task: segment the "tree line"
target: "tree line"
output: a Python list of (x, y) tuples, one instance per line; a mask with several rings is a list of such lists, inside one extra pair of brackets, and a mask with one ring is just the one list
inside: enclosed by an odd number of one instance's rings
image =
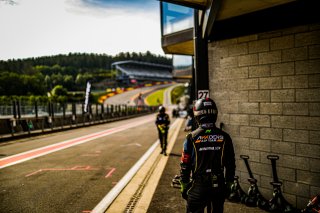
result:
[(101, 86), (101, 90), (106, 85), (114, 85), (115, 81), (115, 71), (110, 67), (113, 62), (125, 60), (133, 60), (153, 63), (171, 65), (173, 59), (162, 56), (153, 54), (148, 51), (145, 53), (136, 53), (122, 52), (114, 56), (104, 54), (70, 53), (66, 55), (44, 56), (43, 57), (20, 59), (15, 59), (4, 61), (0, 61), (0, 96), (45, 96), (53, 90), (57, 86), (67, 91), (83, 91), (85, 87), (85, 83), (89, 80), (93, 83)]

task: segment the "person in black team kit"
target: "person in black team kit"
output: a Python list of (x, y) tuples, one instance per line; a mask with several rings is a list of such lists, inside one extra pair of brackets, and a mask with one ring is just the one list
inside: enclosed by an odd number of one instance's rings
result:
[(161, 149), (162, 149), (161, 154), (168, 155), (166, 154), (167, 142), (168, 133), (170, 121), (169, 115), (164, 111), (166, 110), (164, 106), (160, 106), (159, 108), (159, 112), (157, 115), (155, 124), (156, 124), (158, 130), (160, 143)]
[(187, 135), (184, 143), (180, 166), (181, 168), (180, 173), (181, 177), (180, 181), (182, 197), (187, 200), (187, 213), (203, 213), (205, 208), (206, 207), (214, 213), (222, 213), (223, 211), (225, 196), (234, 179), (235, 171), (235, 156), (231, 137), (225, 132), (216, 127), (215, 124), (218, 112), (215, 102), (209, 98), (204, 99), (200, 99), (195, 102), (193, 109), (195, 119), (198, 125), (197, 129)]

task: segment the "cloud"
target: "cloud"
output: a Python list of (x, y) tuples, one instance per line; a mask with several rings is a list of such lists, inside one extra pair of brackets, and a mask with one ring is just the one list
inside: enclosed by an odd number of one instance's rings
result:
[(158, 7), (158, 2), (149, 0), (148, 1), (144, 0), (65, 0), (69, 6), (68, 11), (71, 12), (81, 14), (92, 15), (97, 17), (110, 16), (121, 15), (136, 14), (140, 14), (145, 13), (143, 14), (157, 13), (159, 12)]
[[(18, 58), (35, 57), (48, 55), (67, 54), (70, 52), (81, 52), (116, 55), (120, 52), (144, 52), (149, 51), (156, 54), (164, 54), (161, 48), (160, 29), (160, 16), (157, 3), (153, 9), (143, 11), (139, 9), (133, 10), (139, 5), (131, 6), (130, 4), (123, 8), (117, 6), (111, 7), (86, 6), (87, 3), (80, 0), (22, 0), (16, 7), (9, 6), (0, 7), (0, 26), (2, 27), (0, 35), (0, 60), (6, 60), (10, 58)], [(126, 12), (129, 10), (134, 12)]]
[(13, 0), (0, 0), (0, 5), (3, 4), (13, 5), (17, 5), (19, 3), (17, 1)]
[(135, 9), (150, 7), (154, 7), (157, 2), (155, 1), (149, 0), (145, 1), (147, 0), (81, 0), (84, 4), (93, 6), (98, 7), (115, 8), (119, 7), (124, 8), (131, 8), (137, 10)]

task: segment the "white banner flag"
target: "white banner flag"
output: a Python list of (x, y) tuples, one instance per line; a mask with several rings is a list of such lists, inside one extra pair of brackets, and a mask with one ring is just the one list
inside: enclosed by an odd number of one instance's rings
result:
[(85, 100), (84, 107), (84, 112), (88, 112), (89, 97), (90, 95), (91, 88), (91, 84), (88, 80), (86, 88)]

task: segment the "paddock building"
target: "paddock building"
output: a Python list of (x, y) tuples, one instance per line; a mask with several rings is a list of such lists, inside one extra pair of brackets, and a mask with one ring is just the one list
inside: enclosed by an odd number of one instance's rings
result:
[(310, 199), (320, 192), (320, 24), (319, 7), (320, 1), (314, 0), (268, 0), (264, 1), (246, 0), (160, 0), (161, 12), (161, 25), (162, 47), (165, 53), (191, 59), (194, 67), (189, 78), (193, 93), (193, 99), (197, 99), (202, 91), (208, 91), (208, 96), (216, 102), (219, 111), (217, 125), (223, 123), (223, 129), (230, 134), (233, 140), (236, 156), (236, 173), (240, 178), (240, 184), (244, 189), (248, 189), (248, 173), (240, 155), (246, 155), (250, 157), (249, 162), (254, 176), (258, 181), (259, 187), (265, 197), (270, 199), (273, 190), (270, 183), (273, 179), (271, 163), (267, 158), (268, 155), (278, 155), (277, 170), (284, 196), (293, 205), (303, 209)]

